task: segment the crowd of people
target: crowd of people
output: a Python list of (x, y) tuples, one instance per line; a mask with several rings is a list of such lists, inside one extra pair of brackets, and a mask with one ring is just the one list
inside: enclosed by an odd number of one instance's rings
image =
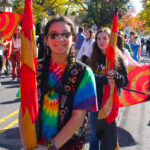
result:
[[(89, 150), (115, 150), (119, 149), (116, 127), (116, 122), (114, 121), (110, 124), (104, 119), (98, 119), (98, 110), (100, 110), (102, 105), (103, 89), (104, 85), (109, 85), (112, 89), (115, 82), (116, 83), (118, 95), (121, 93), (121, 89), (128, 84), (127, 65), (140, 65), (140, 60), (142, 45), (138, 36), (133, 31), (128, 38), (123, 32), (119, 31), (117, 41), (117, 47), (115, 51), (114, 62), (114, 70), (109, 70), (106, 75), (106, 58), (107, 48), (111, 31), (108, 27), (94, 31), (90, 28), (85, 31), (83, 27), (79, 27), (79, 32), (76, 34), (75, 26), (71, 20), (66, 17), (53, 17), (46, 25), (43, 30), (43, 34), (41, 34), (37, 42), (37, 45), (39, 50), (37, 72), (38, 85), (37, 85), (39, 105), (39, 118), (36, 123), (38, 146), (34, 150), (82, 150), (85, 143), (85, 137), (86, 127), (89, 119), (91, 124), (90, 141), (89, 139), (90, 146)], [(5, 58), (7, 54), (5, 51), (8, 47), (9, 42), (4, 42), (1, 32), (0, 35), (0, 76), (1, 74), (2, 68), (5, 64), (9, 65), (8, 60), (10, 60), (12, 65), (12, 81), (16, 78), (20, 81), (20, 70), (21, 48), (21, 36), (20, 38), (21, 27), (18, 26), (12, 39), (12, 46), (8, 59)], [(22, 122), (22, 112), (20, 109), (19, 120), (19, 124), (21, 140), (23, 148), (25, 150), (27, 149)], [(147, 49), (149, 49), (149, 45), (147, 41)], [(9, 68), (6, 72), (9, 74)]]

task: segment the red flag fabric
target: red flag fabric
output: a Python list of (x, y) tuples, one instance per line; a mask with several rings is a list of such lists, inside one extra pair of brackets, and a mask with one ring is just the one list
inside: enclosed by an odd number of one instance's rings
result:
[(8, 43), (8, 48), (6, 57), (6, 61), (9, 57), (11, 52), (12, 46), (12, 41), (10, 41), (9, 45)]
[(35, 34), (34, 36), (32, 9), (32, 0), (25, 0), (25, 5), (23, 19), (22, 23), (21, 40), (21, 103), (23, 115), (25, 114), (26, 108), (27, 108), (29, 112), (33, 123), (35, 122), (38, 116), (38, 107), (36, 81), (36, 66), (37, 58), (36, 47)]
[(21, 105), (23, 117), (23, 124), (25, 139), (27, 146), (28, 150), (32, 150), (32, 149), (36, 148), (37, 142), (35, 126), (35, 121), (37, 120), (38, 114), (38, 103), (37, 96), (36, 77), (37, 55), (36, 43), (35, 38), (33, 24), (32, 5), (32, 0), (25, 0), (25, 5), (23, 19), (22, 23), (21, 38)]
[[(119, 106), (119, 101), (117, 92), (117, 88), (115, 84), (110, 88), (109, 84), (104, 86), (102, 102), (102, 107), (98, 114), (98, 119), (102, 119), (105, 118), (108, 123), (112, 123), (114, 121), (118, 114)], [(115, 52), (117, 41), (117, 25), (118, 15), (117, 12), (114, 16), (113, 20), (113, 24), (112, 31), (110, 37), (109, 44), (107, 48), (106, 57), (106, 74), (108, 70), (113, 70), (114, 68), (114, 60)]]
[(120, 98), (119, 104), (120, 102), (120, 107), (122, 107), (136, 104), (144, 102), (148, 100), (150, 100), (149, 98), (150, 92), (149, 90), (150, 86), (150, 65), (142, 65), (140, 66), (129, 66), (127, 67), (128, 75), (128, 80), (129, 82), (127, 86), (122, 90), (119, 100)]
[(17, 13), (7, 12), (0, 12), (0, 32), (2, 33), (3, 39), (8, 40), (6, 41), (10, 41), (11, 40), (14, 33), (16, 29), (16, 28), (20, 22), (22, 18), (22, 15)]

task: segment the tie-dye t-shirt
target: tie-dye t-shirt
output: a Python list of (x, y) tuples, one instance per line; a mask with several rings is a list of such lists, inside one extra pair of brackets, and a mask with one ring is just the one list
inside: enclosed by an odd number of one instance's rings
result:
[[(90, 68), (88, 67), (87, 66), (85, 74), (78, 88), (75, 96), (73, 102), (73, 109), (75, 110), (79, 109), (93, 111), (97, 111), (97, 107), (96, 90), (95, 79), (93, 74)], [(42, 139), (45, 140), (52, 138), (57, 134), (57, 124), (59, 108), (59, 94), (55, 91), (51, 90), (53, 91), (48, 92), (44, 97), (43, 105), (42, 122)], [(48, 80), (50, 87), (57, 86), (55, 87), (59, 87), (61, 84), (61, 78), (66, 66), (66, 64), (64, 63), (57, 63), (51, 62), (50, 67), (49, 80)]]

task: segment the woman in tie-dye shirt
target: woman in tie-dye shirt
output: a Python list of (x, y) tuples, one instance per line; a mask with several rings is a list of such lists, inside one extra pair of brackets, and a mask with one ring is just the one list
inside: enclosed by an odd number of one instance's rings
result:
[[(45, 38), (46, 44), (48, 48), (48, 54), (44, 60), (38, 65), (38, 79), (39, 89), (38, 89), (40, 104), (39, 119), (40, 117), (39, 125), (39, 129), (38, 144), (41, 145), (35, 149), (39, 150), (52, 150), (50, 149), (58, 150), (79, 150), (83, 149), (84, 141), (84, 136), (86, 124), (86, 117), (87, 111), (97, 111), (97, 106), (96, 89), (95, 78), (91, 69), (80, 62), (75, 60), (74, 56), (73, 47), (75, 40), (76, 36), (75, 29), (72, 22), (68, 18), (64, 17), (55, 17), (48, 22), (45, 28)], [(23, 134), (23, 130), (20, 130), (21, 132), (22, 139), (24, 139)], [(24, 143), (23, 147), (26, 147)]]

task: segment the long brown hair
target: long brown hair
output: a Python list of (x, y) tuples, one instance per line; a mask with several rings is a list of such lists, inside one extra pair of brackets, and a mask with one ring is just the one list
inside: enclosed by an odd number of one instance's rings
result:
[[(93, 45), (93, 50), (91, 56), (89, 60), (89, 65), (93, 71), (94, 72), (95, 72), (99, 64), (103, 64), (103, 62), (105, 66), (106, 57), (102, 52), (97, 43), (97, 37), (99, 33), (104, 32), (109, 36), (110, 36), (111, 30), (108, 28), (104, 28), (99, 30), (98, 30), (95, 37), (95, 41)], [(115, 53), (115, 58), (114, 63), (115, 61), (114, 65), (115, 69), (119, 68), (120, 66), (119, 59), (120, 58), (118, 57), (123, 58), (123, 56), (120, 50), (117, 49), (119, 48), (116, 48)]]

